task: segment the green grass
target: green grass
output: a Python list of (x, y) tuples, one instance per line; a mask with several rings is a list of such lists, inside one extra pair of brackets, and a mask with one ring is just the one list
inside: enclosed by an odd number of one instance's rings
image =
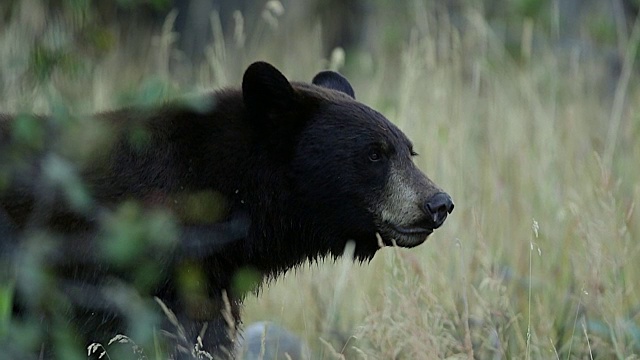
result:
[[(418, 11), (410, 38), (370, 58), (346, 53), (346, 67), (342, 68), (339, 55), (332, 61), (323, 59), (317, 25), (304, 26), (282, 17), (277, 29), (264, 20), (261, 35), (249, 34), (243, 46), (217, 44), (210, 50), (207, 62), (195, 67), (168, 67), (169, 60), (178, 57), (169, 30), (151, 39), (130, 39), (128, 43), (149, 45), (135, 54), (117, 41), (101, 55), (85, 55), (75, 44), (61, 41), (84, 25), (67, 21), (61, 28), (27, 26), (27, 19), (13, 16), (0, 33), (0, 107), (3, 111), (80, 112), (109, 109), (125, 103), (149, 101), (174, 94), (239, 84), (244, 67), (260, 58), (274, 63), (292, 79), (309, 81), (316, 72), (328, 66), (345, 70), (360, 100), (381, 111), (407, 133), (415, 144), (417, 165), (452, 196), (457, 207), (442, 229), (435, 232), (426, 244), (412, 250), (384, 248), (371, 263), (361, 265), (342, 260), (308, 264), (265, 286), (258, 296), (247, 297), (243, 321), (274, 320), (308, 340), (316, 358), (409, 359), (425, 358), (637, 359), (640, 352), (640, 216), (636, 206), (640, 198), (640, 96), (637, 72), (623, 73), (617, 95), (600, 80), (606, 62), (597, 58), (576, 59), (552, 50), (551, 42), (538, 45), (529, 58), (513, 60), (479, 13), (468, 10), (466, 32), (459, 32), (446, 20)], [(40, 38), (58, 44), (43, 52)], [(380, 23), (392, 22), (380, 15)]]

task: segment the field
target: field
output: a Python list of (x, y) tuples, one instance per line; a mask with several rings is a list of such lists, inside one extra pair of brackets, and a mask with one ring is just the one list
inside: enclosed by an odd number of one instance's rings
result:
[(595, 54), (580, 55), (555, 47), (553, 36), (533, 40), (537, 24), (523, 20), (520, 25), (521, 47), (516, 57), (478, 11), (471, 8), (464, 12), (465, 30), (458, 29), (442, 12), (437, 16), (420, 6), (411, 14), (410, 31), (391, 46), (372, 54), (334, 51), (331, 57), (322, 54), (319, 25), (277, 24), (279, 13), (260, 19), (258, 29), (226, 37), (212, 25), (215, 41), (202, 64), (171, 66), (181, 55), (174, 47), (175, 35), (170, 31), (171, 15), (166, 19), (167, 25), (161, 33), (129, 35), (127, 43), (108, 32), (94, 34), (98, 45), (88, 49), (76, 44), (75, 33), (84, 20), (62, 17), (54, 26), (44, 21), (45, 10), (33, 1), (36, 10), (16, 14), (0, 26), (0, 110), (8, 112), (87, 112), (104, 110), (134, 102), (151, 103), (179, 94), (239, 84), (245, 66), (260, 58), (276, 65), (291, 79), (309, 81), (316, 72), (329, 67), (341, 71), (351, 80), (359, 100), (377, 109), (398, 125), (414, 141), (418, 166), (455, 199), (455, 210), (444, 225), (421, 246), (412, 250), (388, 248), (380, 251), (370, 263), (361, 264), (342, 259), (307, 264), (268, 284), (245, 301), (244, 322), (272, 320), (306, 339), (317, 359), (517, 358), (522, 359), (639, 359), (640, 347), (640, 213), (636, 207), (640, 199), (640, 80), (636, 55), (640, 31), (637, 25), (627, 40), (613, 51), (620, 56), (618, 76), (610, 79), (608, 57)]

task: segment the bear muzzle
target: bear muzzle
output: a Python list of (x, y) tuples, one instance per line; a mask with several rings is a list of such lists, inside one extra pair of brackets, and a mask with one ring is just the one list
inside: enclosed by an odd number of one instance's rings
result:
[(439, 228), (443, 224), (447, 217), (454, 209), (454, 204), (451, 198), (447, 193), (439, 192), (432, 196), (423, 203), (422, 210), (426, 216), (425, 226), (433, 230)]
[(450, 196), (444, 192), (438, 192), (427, 199), (418, 206), (423, 213), (419, 220), (408, 225), (401, 225), (390, 222), (386, 222), (381, 228), (381, 234), (387, 245), (391, 245), (394, 243), (399, 246), (409, 248), (419, 245), (424, 242), (429, 235), (436, 229), (442, 226), (448, 215), (454, 210), (454, 204)]

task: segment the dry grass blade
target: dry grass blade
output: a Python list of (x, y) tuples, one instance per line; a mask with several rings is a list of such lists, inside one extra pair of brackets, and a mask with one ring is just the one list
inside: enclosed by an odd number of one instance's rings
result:
[(638, 53), (638, 48), (640, 44), (640, 14), (635, 18), (633, 29), (625, 48), (622, 69), (615, 91), (613, 104), (609, 120), (609, 128), (603, 157), (604, 163), (607, 169), (611, 168), (618, 140), (620, 126), (623, 119), (623, 113), (625, 109), (625, 102), (628, 96), (628, 87), (631, 79), (635, 61)]

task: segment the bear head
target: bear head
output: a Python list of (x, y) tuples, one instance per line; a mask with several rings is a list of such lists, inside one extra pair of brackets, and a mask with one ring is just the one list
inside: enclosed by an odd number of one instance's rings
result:
[[(275, 67), (263, 62), (256, 62), (248, 68), (243, 77), (242, 94), (245, 107), (263, 139), (262, 149), (283, 163), (289, 194), (288, 200), (296, 209), (298, 221), (303, 222), (304, 241), (316, 241), (317, 255), (329, 253), (335, 256), (342, 254), (347, 241), (355, 241), (355, 256), (362, 259), (370, 258), (383, 245), (396, 245), (402, 247), (413, 247), (423, 243), (434, 230), (440, 227), (454, 207), (451, 197), (419, 170), (413, 162), (415, 155), (412, 144), (404, 133), (380, 113), (357, 101), (352, 87), (346, 79), (336, 72), (324, 71), (315, 76), (311, 84), (290, 82)], [(307, 252), (305, 257), (315, 257)]]

